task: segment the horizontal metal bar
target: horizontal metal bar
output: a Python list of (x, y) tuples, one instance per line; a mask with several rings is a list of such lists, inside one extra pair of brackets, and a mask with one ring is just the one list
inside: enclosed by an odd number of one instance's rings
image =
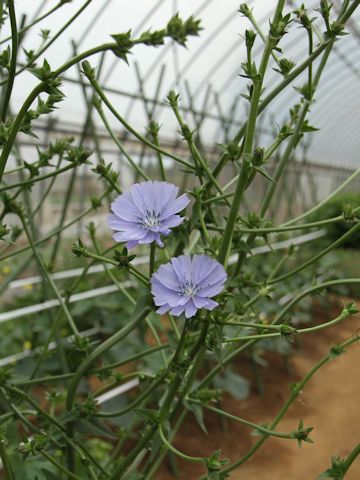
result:
[[(314, 232), (312, 232), (289, 239), (267, 245), (255, 247), (248, 256), (262, 254), (283, 249), (288, 248), (292, 245), (298, 245), (322, 237), (326, 232), (325, 228)], [(29, 315), (42, 311), (51, 309), (60, 305), (59, 299), (52, 299), (41, 303), (13, 310), (0, 314), (0, 323), (23, 317)], [(73, 303), (95, 297), (109, 294), (118, 290), (116, 284), (102, 287), (79, 293), (70, 296), (69, 303)], [(238, 254), (230, 255), (229, 264), (234, 264), (237, 260)], [(137, 264), (144, 263), (149, 259), (146, 257), (140, 257), (137, 259)], [(122, 282), (122, 286), (126, 288), (135, 284), (130, 281)], [(66, 278), (66, 272), (58, 272), (61, 276), (61, 278)], [(82, 268), (77, 270), (81, 275)], [(38, 277), (35, 276), (36, 282), (38, 281)], [(69, 272), (73, 275), (74, 270)], [(28, 282), (24, 284), (29, 284), (29, 280)]]
[[(63, 271), (60, 271), (50, 275), (53, 280), (60, 280), (77, 277), (83, 274), (86, 268), (87, 267), (81, 267), (79, 268), (71, 269)], [(9, 285), (8, 289), (13, 289), (23, 287), (29, 285), (33, 285), (42, 282), (43, 278), (42, 276), (33, 276), (12, 281)], [(91, 274), (98, 273), (105, 271), (105, 266), (102, 264), (92, 266), (88, 269), (87, 274)], [(135, 258), (132, 262), (134, 266), (138, 265), (142, 265), (148, 261), (147, 257), (144, 256)], [(106, 268), (109, 269), (116, 268), (112, 265), (107, 265)]]
[[(52, 299), (37, 304), (24, 307), (6, 312), (0, 314), (0, 323), (2, 323), (36, 313), (42, 311), (51, 309), (60, 305), (59, 299)], [(69, 303), (73, 303), (85, 300), (91, 298), (106, 295), (118, 291), (118, 287), (115, 285), (109, 285), (75, 294), (70, 296)], [(122, 282), (122, 286), (126, 288), (134, 285), (132, 281)]]

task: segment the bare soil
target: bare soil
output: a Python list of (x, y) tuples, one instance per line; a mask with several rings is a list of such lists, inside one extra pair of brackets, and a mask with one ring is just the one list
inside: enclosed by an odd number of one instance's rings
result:
[[(301, 417), (306, 427), (311, 426), (315, 428), (311, 434), (314, 444), (303, 443), (300, 450), (296, 441), (273, 438), (268, 439), (249, 461), (232, 473), (229, 478), (236, 480), (314, 480), (331, 465), (331, 456), (346, 457), (360, 440), (360, 344), (352, 344), (346, 353), (326, 364), (312, 378), (302, 393), (290, 408), (284, 419), (277, 427), (278, 431), (287, 432), (295, 430)], [(299, 381), (329, 350), (332, 345), (343, 341), (353, 335), (360, 325), (358, 315), (345, 320), (341, 324), (314, 334), (304, 335), (301, 339), (301, 347), (296, 349), (290, 360), (290, 369), (286, 371), (282, 358), (275, 354), (267, 355), (268, 366), (262, 370), (265, 392), (262, 397), (254, 391), (243, 401), (238, 401), (229, 396), (223, 396), (222, 409), (259, 424), (271, 422), (289, 396), (289, 384)], [(232, 421), (226, 422), (225, 428), (220, 423), (218, 417), (209, 412), (205, 416), (209, 435), (202, 433), (193, 417), (189, 415), (173, 444), (180, 450), (193, 456), (208, 456), (221, 447), (223, 458), (234, 461), (242, 456), (260, 438), (252, 436), (250, 429)], [(202, 466), (177, 460), (179, 472), (178, 480), (195, 480), (200, 478), (205, 472)], [(360, 480), (360, 457), (358, 457), (348, 472), (345, 480)], [(174, 480), (174, 476), (170, 473), (169, 465), (165, 464), (156, 476), (156, 480)], [(237, 370), (251, 378), (246, 359), (238, 360)]]

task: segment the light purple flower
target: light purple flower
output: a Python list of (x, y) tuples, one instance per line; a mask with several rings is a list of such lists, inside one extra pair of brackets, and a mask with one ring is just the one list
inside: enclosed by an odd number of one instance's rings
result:
[(169, 311), (172, 315), (178, 316), (185, 312), (186, 319), (195, 315), (198, 309), (204, 308), (208, 310), (213, 310), (219, 304), (210, 299), (222, 291), (227, 275), (222, 265), (218, 262), (205, 255), (196, 255), (192, 257), (185, 255), (173, 258), (170, 262), (159, 267), (158, 271), (154, 273), (151, 279), (152, 292), (155, 305), (159, 307), (157, 313), (162, 314)]
[(162, 248), (164, 245), (160, 237), (162, 235), (166, 236), (170, 234), (172, 228), (178, 226), (183, 222), (184, 218), (176, 214), (185, 209), (190, 201), (188, 197), (184, 194), (177, 198), (178, 191), (178, 187), (172, 184), (166, 182), (152, 181), (148, 181), (133, 185), (128, 193), (124, 193), (117, 197), (111, 205), (111, 209), (113, 213), (108, 215), (108, 224), (110, 228), (116, 231), (113, 235), (114, 240), (118, 242), (127, 242), (126, 246), (129, 250), (139, 244), (148, 244), (154, 241)]

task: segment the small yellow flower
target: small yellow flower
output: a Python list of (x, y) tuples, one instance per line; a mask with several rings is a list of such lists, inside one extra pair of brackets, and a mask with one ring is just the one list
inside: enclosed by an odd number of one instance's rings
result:
[(10, 273), (11, 272), (11, 268), (7, 265), (5, 265), (2, 269), (2, 273), (6, 275)]
[(23, 289), (26, 291), (32, 291), (33, 289), (33, 285), (31, 284), (27, 284), (23, 286)]
[(23, 342), (23, 349), (26, 350), (30, 350), (32, 347), (32, 342), (28, 340), (27, 340)]

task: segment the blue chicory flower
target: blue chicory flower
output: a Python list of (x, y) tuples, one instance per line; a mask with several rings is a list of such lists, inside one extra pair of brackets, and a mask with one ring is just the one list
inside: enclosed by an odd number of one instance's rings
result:
[(222, 292), (227, 275), (222, 265), (218, 262), (205, 255), (194, 255), (192, 258), (186, 254), (178, 257), (172, 258), (170, 262), (159, 267), (158, 271), (154, 273), (151, 279), (151, 290), (154, 297), (154, 302), (156, 306), (160, 307), (156, 313), (162, 314), (169, 311), (173, 316), (178, 316), (184, 313), (186, 318), (194, 317), (198, 309), (204, 308), (208, 310), (213, 310), (219, 304), (210, 298)]
[(139, 244), (148, 244), (154, 241), (162, 248), (164, 245), (160, 237), (162, 235), (167, 236), (171, 232), (171, 228), (178, 226), (183, 222), (184, 218), (177, 214), (185, 208), (191, 200), (184, 194), (177, 198), (179, 188), (172, 184), (166, 182), (152, 181), (148, 181), (132, 185), (129, 192), (124, 193), (117, 197), (111, 205), (111, 209), (113, 213), (108, 215), (108, 224), (110, 228), (116, 231), (113, 235), (114, 240), (118, 242), (127, 242), (126, 246), (129, 250)]

